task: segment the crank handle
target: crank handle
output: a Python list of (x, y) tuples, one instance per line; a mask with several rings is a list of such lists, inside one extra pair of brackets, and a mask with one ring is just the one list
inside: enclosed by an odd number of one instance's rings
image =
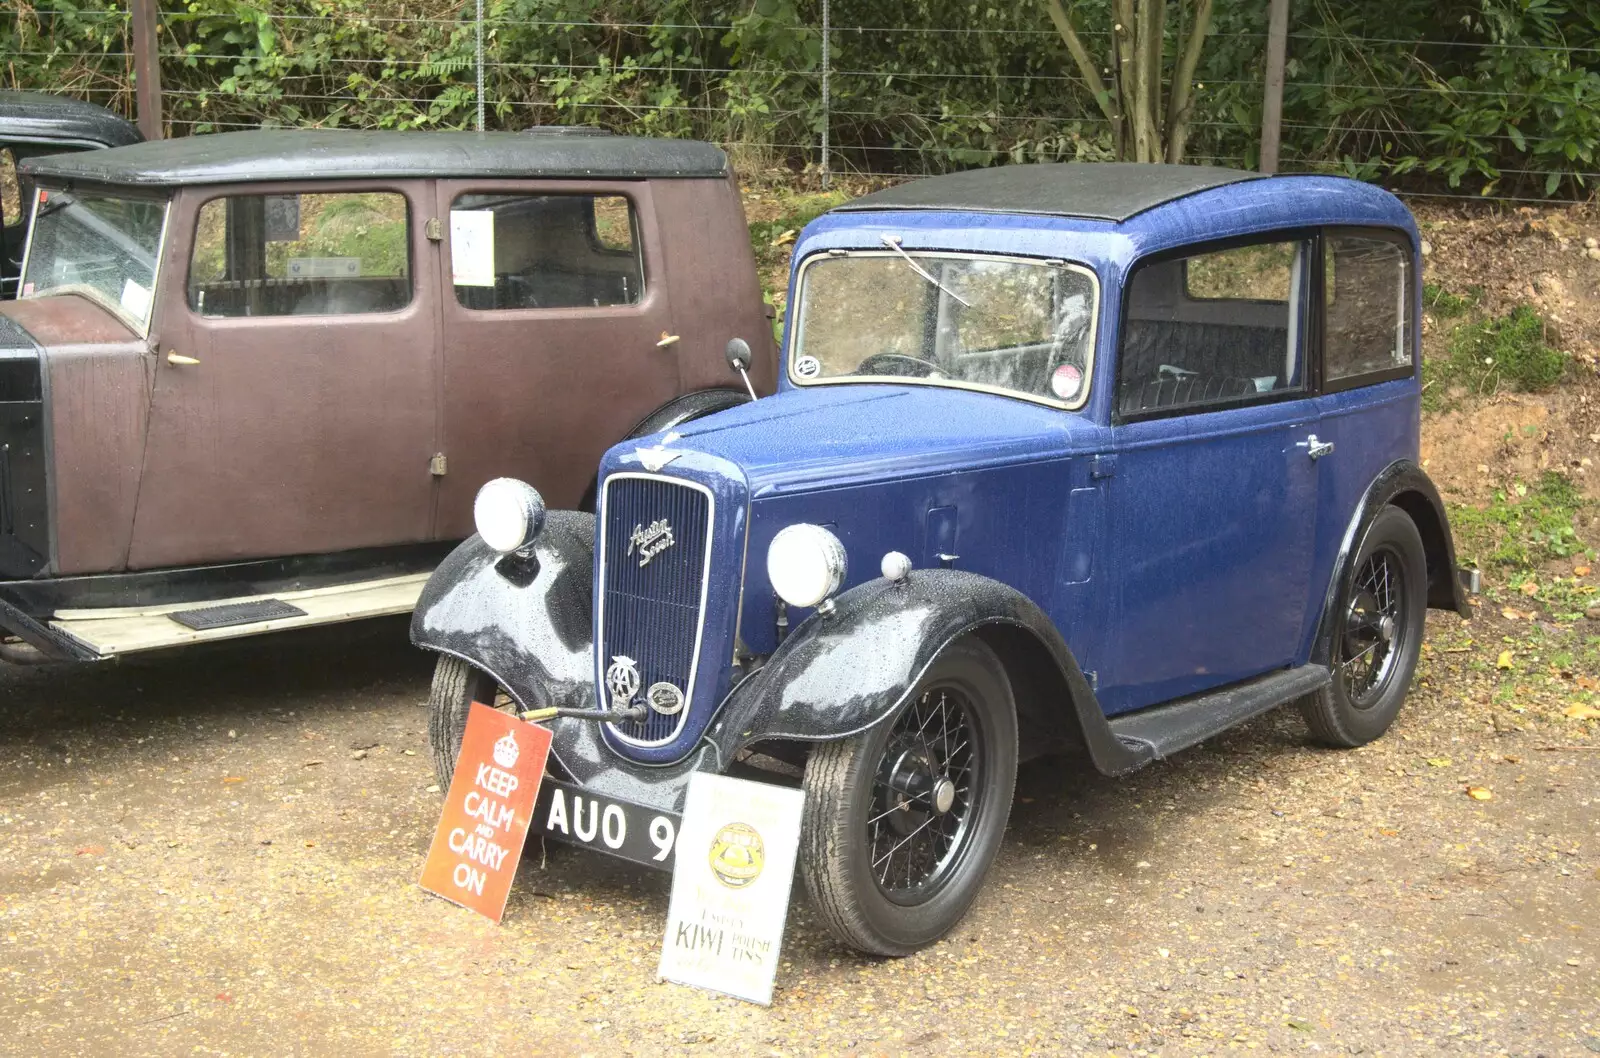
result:
[(643, 720), (647, 711), (645, 706), (641, 704), (630, 708), (615, 710), (595, 710), (560, 707), (548, 707), (525, 711), (519, 714), (521, 719), (530, 722), (538, 722), (560, 717), (591, 720), (612, 723)]

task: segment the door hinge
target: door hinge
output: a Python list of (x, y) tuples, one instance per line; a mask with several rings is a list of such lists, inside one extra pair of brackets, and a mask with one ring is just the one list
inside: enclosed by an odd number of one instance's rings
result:
[(425, 224), (425, 233), (426, 237), (429, 241), (438, 242), (442, 240), (443, 236), (443, 229), (441, 220), (437, 217), (429, 217)]
[(442, 477), (446, 475), (447, 471), (447, 457), (442, 453), (436, 453), (431, 458), (429, 462), (429, 471), (432, 476), (437, 477)]
[(1097, 455), (1091, 458), (1090, 467), (1091, 479), (1095, 480), (1108, 478), (1114, 475), (1116, 466), (1116, 455)]

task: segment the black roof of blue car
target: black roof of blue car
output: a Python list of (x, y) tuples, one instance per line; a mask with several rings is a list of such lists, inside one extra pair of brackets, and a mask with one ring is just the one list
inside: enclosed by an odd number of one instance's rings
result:
[(266, 130), (203, 135), (142, 143), (111, 150), (35, 159), (25, 164), (24, 171), (36, 176), (110, 184), (159, 187), (290, 180), (455, 177), (664, 178), (721, 178), (727, 174), (727, 157), (721, 149), (705, 142), (606, 135), (591, 129), (547, 129), (525, 132)]
[(1263, 174), (1219, 167), (1130, 163), (1046, 163), (1013, 165), (973, 170), (918, 180), (870, 194), (836, 208), (835, 212), (894, 210), (929, 210), (1056, 215), (1122, 222), (1142, 212), (1201, 191), (1233, 183), (1261, 178)]

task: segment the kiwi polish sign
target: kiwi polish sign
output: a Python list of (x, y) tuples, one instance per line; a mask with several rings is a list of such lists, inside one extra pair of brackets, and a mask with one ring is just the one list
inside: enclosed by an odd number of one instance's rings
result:
[(669, 912), (659, 973), (666, 980), (713, 990), (762, 1004), (770, 1004), (794, 872), (804, 798), (800, 790), (707, 773), (695, 773), (690, 780), (678, 837)]

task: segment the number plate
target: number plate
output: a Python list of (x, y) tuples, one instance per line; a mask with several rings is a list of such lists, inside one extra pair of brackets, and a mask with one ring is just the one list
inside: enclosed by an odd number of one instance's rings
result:
[(579, 845), (650, 867), (671, 872), (674, 865), (674, 845), (681, 820), (679, 815), (612, 797), (598, 796), (585, 788), (554, 780), (546, 776), (539, 793), (531, 830), (559, 841)]

